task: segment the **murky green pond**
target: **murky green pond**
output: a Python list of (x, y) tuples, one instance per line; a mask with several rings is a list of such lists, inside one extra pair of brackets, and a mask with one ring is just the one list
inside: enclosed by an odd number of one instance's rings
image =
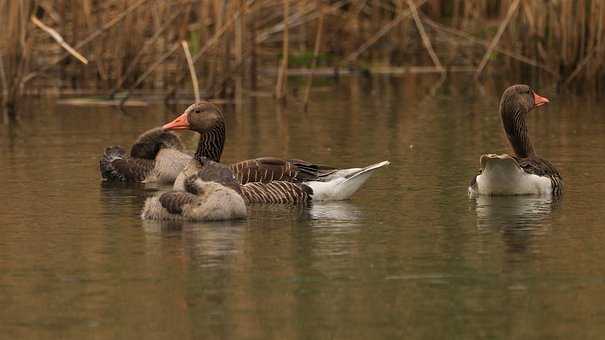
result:
[[(602, 338), (605, 333), (605, 176), (605, 119), (602, 102), (567, 97), (537, 86), (539, 93), (551, 98), (551, 105), (530, 114), (529, 127), (538, 153), (554, 162), (566, 180), (566, 193), (561, 201), (527, 197), (468, 199), (465, 190), (483, 152), (508, 152), (496, 108), (501, 87), (488, 88), (483, 92), (466, 83), (445, 85), (430, 95), (434, 79), (408, 79), (344, 80), (344, 84), (317, 89), (308, 114), (294, 98), (282, 111), (268, 98), (225, 109), (228, 120), (228, 138), (224, 155), (224, 162), (262, 156), (294, 157), (344, 167), (360, 166), (387, 159), (393, 164), (377, 173), (350, 201), (316, 204), (306, 209), (281, 206), (253, 206), (249, 220), (232, 223), (170, 223), (142, 222), (138, 216), (144, 200), (159, 188), (151, 186), (103, 185), (100, 180), (97, 162), (105, 146), (113, 144), (129, 145), (139, 133), (174, 117), (166, 107), (131, 109), (125, 114), (110, 108), (82, 108), (32, 101), (15, 123), (0, 125), (0, 338), (145, 338), (349, 339)], [(189, 133), (182, 134), (192, 150), (197, 138)]]

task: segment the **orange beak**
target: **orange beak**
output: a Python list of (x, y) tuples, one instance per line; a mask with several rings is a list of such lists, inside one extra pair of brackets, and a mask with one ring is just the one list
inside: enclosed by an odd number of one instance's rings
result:
[(185, 130), (190, 128), (190, 125), (188, 119), (188, 115), (187, 113), (183, 113), (176, 118), (172, 121), (164, 125), (163, 124), (163, 129), (166, 130)]
[(534, 95), (534, 99), (535, 107), (537, 107), (545, 105), (547, 103), (549, 103), (549, 100), (546, 98), (539, 95), (534, 92), (533, 95)]

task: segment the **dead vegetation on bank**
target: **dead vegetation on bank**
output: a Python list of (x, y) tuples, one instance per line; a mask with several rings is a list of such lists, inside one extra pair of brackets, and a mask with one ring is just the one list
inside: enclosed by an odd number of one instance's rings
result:
[(180, 91), (207, 98), (237, 98), (249, 94), (267, 93), (285, 101), (291, 91), (287, 87), (286, 77), (293, 72), (305, 76), (303, 101), (308, 101), (313, 74), (332, 74), (338, 70), (358, 70), (383, 74), (469, 72), (479, 81), (488, 74), (504, 74), (514, 79), (531, 74), (570, 88), (598, 89), (605, 84), (605, 45), (604, 38), (605, 0), (558, 1), (490, 0), (122, 0), (95, 1), (91, 0), (0, 0), (0, 82), (3, 107), (13, 110), (23, 94), (103, 93), (122, 100), (137, 92), (146, 91), (165, 94), (166, 99), (177, 97)]

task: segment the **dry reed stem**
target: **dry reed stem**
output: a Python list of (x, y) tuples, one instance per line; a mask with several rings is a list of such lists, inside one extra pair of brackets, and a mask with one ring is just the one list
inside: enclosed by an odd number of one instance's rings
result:
[[(447, 27), (440, 24), (434, 21), (427, 17), (422, 16), (422, 19), (425, 23), (437, 30), (457, 37), (465, 39), (473, 43), (481, 45), (488, 47), (490, 46), (490, 42), (473, 36), (463, 31), (458, 30), (451, 27)], [(512, 58), (524, 63), (535, 67), (540, 68), (549, 73), (558, 77), (558, 73), (550, 68), (534, 60), (520, 54), (504, 49), (500, 47), (496, 46), (493, 50), (494, 51)]]
[[(74, 46), (75, 49), (79, 49), (92, 41), (102, 34), (110, 28), (121, 21), (143, 4), (149, 0), (141, 0), (136, 3), (132, 5), (119, 15), (114, 18), (108, 22), (96, 31), (91, 34), (86, 38)], [(35, 71), (31, 72), (24, 77), (21, 82), (21, 87), (23, 87), (27, 82), (35, 77), (41, 73), (46, 71), (66, 58), (70, 54), (64, 54), (56, 60), (46, 65)]]
[(580, 72), (589, 62), (593, 56), (594, 52), (596, 52), (596, 48), (589, 52), (586, 56), (581, 62), (577, 64), (577, 66), (574, 70), (567, 78), (564, 82), (565, 85), (568, 85)]
[[(238, 10), (228, 21), (217, 30), (213, 36), (204, 46), (193, 58), (194, 63), (198, 61), (202, 57), (223, 35), (232, 26), (242, 13)], [(247, 4), (244, 8), (245, 12), (248, 7)]]
[(165, 31), (166, 29), (170, 27), (173, 21), (181, 15), (181, 12), (179, 11), (172, 16), (157, 30), (151, 38), (147, 40), (143, 46), (132, 60), (127, 67), (125, 73), (121, 74), (117, 84), (114, 87), (112, 91), (112, 97), (120, 89), (121, 89), (124, 83), (130, 74), (134, 71), (136, 66), (144, 55), (143, 53), (159, 39)]
[(283, 0), (284, 24), (283, 34), (282, 53), (282, 61), (276, 84), (275, 95), (277, 99), (285, 99), (286, 87), (286, 81), (288, 64), (289, 44), (289, 28), (288, 24), (289, 8), (289, 0)]
[(191, 76), (192, 84), (196, 102), (199, 102), (201, 98), (200, 96), (199, 85), (197, 76), (194, 64), (193, 63), (191, 55), (187, 41), (183, 40), (181, 44), (183, 48), (188, 65), (190, 74)]
[[(392, 29), (400, 23), (411, 14), (409, 9), (405, 11), (400, 13), (399, 13), (397, 17), (393, 20), (385, 25), (369, 39), (363, 44), (359, 48), (344, 59), (341, 63), (343, 65), (353, 62), (355, 60), (364, 52)], [(424, 4), (428, 0), (422, 0), (415, 6), (418, 7)]]
[[(307, 75), (307, 79), (305, 89), (303, 102), (304, 104), (304, 109), (305, 113), (308, 109), (308, 106), (310, 94), (310, 90), (312, 85), (313, 77), (313, 72), (317, 65), (317, 61), (321, 44), (322, 35), (324, 23), (324, 14), (321, 8), (320, 9), (321, 13), (319, 19), (318, 25), (314, 47), (313, 56), (311, 67), (311, 72)], [(321, 4), (318, 5), (321, 6)]]
[(32, 15), (31, 19), (32, 23), (50, 35), (60, 46), (77, 59), (84, 64), (88, 64), (88, 59), (86, 58), (64, 41), (63, 37), (55, 30), (47, 26), (43, 23), (36, 17)]
[(498, 44), (502, 36), (510, 21), (516, 12), (518, 7), (520, 3), (520, 0), (514, 0), (513, 4), (509, 8), (508, 12), (504, 20), (500, 25), (496, 34), (492, 40), (478, 67), (475, 74), (475, 78), (478, 79), (480, 76), (484, 68), (487, 64), (491, 55), (492, 55), (493, 51)]
[[(319, 49), (328, 48), (337, 59), (329, 66), (340, 67), (342, 60), (367, 63), (369, 70), (390, 74), (436, 72), (436, 68), (416, 67), (409, 60), (420, 60), (419, 64), (439, 65), (448, 71), (461, 60), (476, 66), (485, 61), (481, 75), (490, 62), (513, 77), (534, 67), (558, 77), (559, 70), (564, 76), (560, 84), (569, 86), (581, 82), (584, 88), (602, 86), (605, 73), (605, 2), (584, 0), (561, 2), (520, 1), (505, 27), (501, 24), (517, 0), (490, 1), (486, 0), (431, 0), (431, 5), (449, 10), (432, 12), (435, 23), (422, 14), (427, 6), (419, 8), (421, 0), (416, 0), (415, 26), (400, 16), (409, 4), (409, 0), (290, 0), (288, 15), (284, 16), (284, 0), (176, 0), (160, 1), (138, 0), (113, 0), (105, 2), (90, 0), (38, 0), (22, 1), (0, 0), (0, 19), (4, 24), (0, 39), (5, 81), (0, 94), (8, 92), (9, 104), (18, 103), (19, 95), (57, 87), (60, 92), (76, 89), (87, 90), (109, 88), (114, 92), (139, 80), (136, 88), (177, 89), (190, 81), (184, 60), (176, 56), (181, 40), (189, 42), (196, 70), (205, 76), (199, 79), (201, 96), (211, 95), (220, 83), (226, 88), (233, 86), (239, 102), (244, 77), (251, 79), (243, 86), (256, 89), (256, 70), (273, 72), (270, 66), (283, 51), (284, 28), (288, 27), (288, 67), (283, 71), (283, 60), (278, 61), (275, 76), (259, 78), (258, 90), (275, 93), (279, 72), (283, 72), (282, 83), (297, 70), (290, 69), (293, 55), (305, 56), (308, 49), (313, 55), (310, 65), (301, 72), (306, 81), (303, 85), (304, 101), (310, 102), (311, 89), (319, 74), (334, 73), (327, 68), (320, 69), (314, 47), (317, 40), (318, 19), (323, 13), (324, 20)], [(31, 21), (34, 11), (37, 19), (54, 30), (76, 50), (90, 58), (92, 66), (86, 67), (69, 59), (73, 56), (50, 38)], [(496, 17), (500, 18), (493, 35), (486, 40), (474, 37), (484, 32)], [(402, 59), (404, 67), (374, 67)], [(499, 28), (504, 29), (496, 44), (494, 38)], [(409, 36), (410, 29), (420, 31), (418, 36)], [(494, 60), (497, 53), (511, 57)], [(434, 51), (425, 55), (416, 48)], [(411, 37), (415, 49), (407, 49)], [(35, 78), (45, 70), (48, 77)], [(244, 49), (248, 49), (250, 57), (245, 57)], [(175, 52), (164, 56), (173, 47)]]
[(126, 93), (126, 94), (122, 100), (123, 104), (129, 97), (131, 89), (135, 88), (141, 84), (154, 70), (174, 53), (178, 50), (180, 44), (176, 43), (171, 46), (172, 47), (157, 59), (153, 64), (149, 66), (143, 74), (135, 81), (133, 85), (130, 86)]
[[(208, 50), (214, 46), (225, 33), (235, 22), (239, 17), (241, 15), (248, 10), (249, 4), (255, 1), (251, 1), (250, 3), (246, 3), (244, 7), (244, 11), (242, 12), (238, 10), (230, 19), (219, 28), (215, 32), (211, 38), (200, 50), (192, 59), (194, 65)], [(160, 58), (157, 62), (153, 64), (148, 73), (151, 73), (151, 71), (171, 55), (167, 53), (164, 58)], [(181, 73), (180, 75), (178, 75), (175, 87), (173, 87), (167, 92), (172, 93), (176, 90), (176, 86), (181, 83), (184, 77)], [(141, 79), (140, 83), (138, 80), (136, 86), (138, 86), (142, 81)], [(149, 75), (147, 74), (145, 78)], [(144, 79), (143, 76), (140, 77)]]
[(5, 100), (8, 95), (8, 84), (6, 80), (6, 76), (4, 67), (3, 58), (3, 57), (0, 53), (0, 85), (2, 86), (2, 90), (3, 100)]
[(410, 10), (415, 23), (424, 45), (432, 60), (436, 67), (440, 69), (444, 72), (446, 72), (442, 65), (438, 57), (433, 49), (429, 38), (419, 17), (416, 7), (412, 1), (413, 0), (407, 0), (407, 3)]

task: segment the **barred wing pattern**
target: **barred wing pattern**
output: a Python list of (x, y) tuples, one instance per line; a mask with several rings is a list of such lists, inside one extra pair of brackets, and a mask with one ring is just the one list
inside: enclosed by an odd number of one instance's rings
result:
[(336, 169), (299, 160), (286, 160), (270, 157), (259, 158), (247, 160), (229, 165), (231, 169), (240, 183), (244, 184), (252, 182), (259, 182), (268, 183), (274, 181), (285, 181), (299, 183), (305, 181), (317, 180), (321, 177), (329, 175), (336, 171)]
[(160, 196), (159, 200), (161, 204), (169, 213), (174, 214), (181, 214), (185, 205), (190, 204), (194, 202), (197, 196), (191, 193), (174, 191), (164, 193)]
[(261, 203), (284, 204), (297, 204), (310, 202), (313, 194), (312, 188), (304, 184), (300, 184), (282, 181), (274, 181), (268, 183), (252, 182), (241, 186), (241, 193), (247, 204), (248, 203)]

